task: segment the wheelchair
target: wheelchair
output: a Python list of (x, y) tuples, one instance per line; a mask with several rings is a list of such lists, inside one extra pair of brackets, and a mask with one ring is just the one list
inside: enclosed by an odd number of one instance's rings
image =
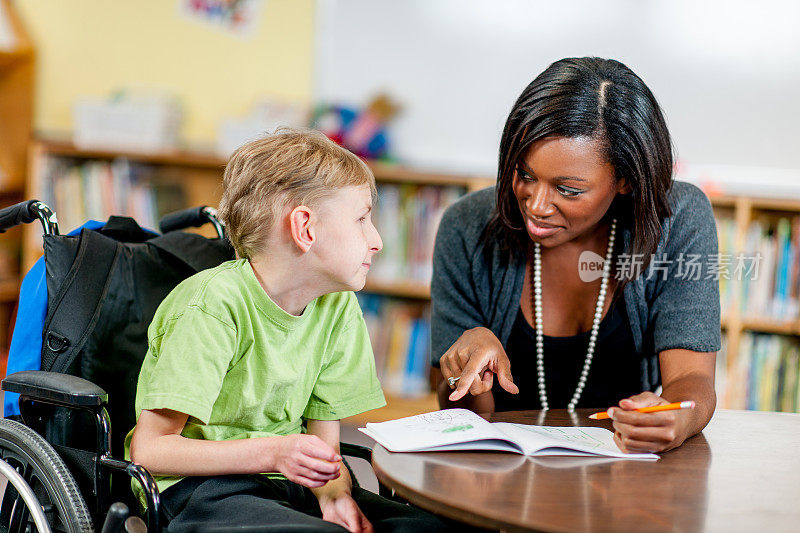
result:
[[(0, 233), (21, 223), (42, 222), (47, 308), (42, 334), (41, 370), (23, 370), (2, 379), (2, 391), (19, 394), (19, 415), (0, 419), (0, 474), (8, 480), (0, 507), (0, 532), (54, 531), (69, 532), (161, 531), (167, 525), (160, 509), (159, 493), (152, 476), (140, 465), (120, 459), (124, 437), (134, 424), (134, 401), (139, 369), (147, 349), (147, 328), (159, 303), (182, 279), (236, 257), (213, 210), (205, 205), (164, 216), (158, 233), (142, 229), (132, 218), (111, 216), (100, 228), (83, 228), (79, 235), (60, 235), (55, 213), (39, 200), (30, 200), (0, 210)], [(371, 449), (342, 442), (341, 454), (371, 462)], [(148, 505), (143, 519), (137, 514), (139, 506), (130, 489), (130, 478), (141, 484)], [(181, 230), (212, 223), (218, 237), (210, 238)], [(380, 495), (392, 496), (381, 486)]]

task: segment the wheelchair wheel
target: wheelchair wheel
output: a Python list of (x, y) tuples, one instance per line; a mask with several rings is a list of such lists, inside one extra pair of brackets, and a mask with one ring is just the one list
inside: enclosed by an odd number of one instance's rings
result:
[[(20, 474), (30, 487), (38, 500), (52, 531), (69, 533), (93, 531), (91, 515), (74, 479), (57, 453), (39, 434), (23, 424), (7, 419), (0, 419), (0, 457)], [(0, 532), (18, 532), (37, 531), (23, 496), (13, 487), (12, 483), (7, 483), (0, 508)]]

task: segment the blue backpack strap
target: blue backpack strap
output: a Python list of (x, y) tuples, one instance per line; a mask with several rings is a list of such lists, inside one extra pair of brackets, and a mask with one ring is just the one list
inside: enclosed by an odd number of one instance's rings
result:
[[(45, 269), (44, 258), (39, 258), (23, 280), (20, 287), (20, 297), (16, 320), (9, 350), (7, 370), (8, 375), (19, 371), (40, 369), (42, 336), (47, 308), (47, 289), (45, 279)], [(19, 415), (18, 394), (9, 392), (4, 392), (4, 417)]]
[(50, 299), (51, 307), (48, 312), (42, 336), (41, 369), (65, 373), (86, 341), (97, 320), (102, 301), (107, 291), (108, 283), (120, 252), (120, 247), (116, 241), (95, 231), (84, 229), (81, 233), (76, 257), (64, 281), (55, 296)]

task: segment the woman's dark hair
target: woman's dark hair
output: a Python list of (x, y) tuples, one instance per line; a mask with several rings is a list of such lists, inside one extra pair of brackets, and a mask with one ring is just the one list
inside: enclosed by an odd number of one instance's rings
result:
[(588, 57), (563, 59), (552, 64), (526, 87), (514, 105), (505, 124), (500, 145), (496, 197), (496, 209), (484, 236), (498, 240), (507, 252), (530, 243), (512, 186), (517, 165), (533, 142), (550, 137), (586, 137), (598, 140), (608, 162), (613, 166), (616, 179), (625, 179), (632, 189), (632, 195), (618, 196), (611, 208), (621, 226), (631, 228), (633, 239), (629, 254), (642, 254), (645, 267), (655, 251), (661, 235), (661, 220), (669, 215), (668, 193), (672, 183), (673, 154), (670, 136), (661, 109), (652, 93), (642, 80), (626, 66), (618, 61)]

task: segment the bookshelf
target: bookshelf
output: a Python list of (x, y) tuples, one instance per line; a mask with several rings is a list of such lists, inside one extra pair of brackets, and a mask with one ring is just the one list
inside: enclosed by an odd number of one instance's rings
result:
[(721, 255), (743, 255), (752, 258), (758, 257), (758, 269), (744, 276), (731, 276), (730, 281), (721, 281), (723, 348), (718, 355), (717, 376), (718, 407), (738, 409), (800, 411), (800, 391), (798, 387), (798, 359), (800, 355), (800, 271), (800, 200), (773, 198), (719, 196), (710, 198), (716, 216)]
[[(72, 201), (62, 209), (54, 192), (54, 185), (58, 180), (73, 179), (66, 176), (71, 172), (81, 187), (63, 188), (59, 190), (81, 192), (92, 186), (91, 167), (110, 168), (123, 159), (128, 165), (146, 169), (147, 178), (155, 183), (179, 184), (182, 190), (181, 199), (185, 206), (205, 204), (217, 205), (221, 192), (221, 178), (226, 160), (212, 153), (197, 151), (178, 151), (155, 153), (144, 153), (80, 149), (67, 140), (54, 138), (38, 138), (33, 141), (30, 150), (29, 171), (25, 197), (36, 197), (53, 204), (64, 233), (83, 220), (65, 220), (62, 211), (67, 215), (76, 202)], [(368, 162), (376, 177), (380, 191), (387, 187), (397, 192), (402, 190), (404, 202), (413, 202), (417, 191), (449, 190), (449, 197), (436, 199), (451, 202), (461, 195), (491, 185), (494, 180), (473, 176), (461, 176), (438, 173), (420, 172), (398, 165), (381, 162)], [(393, 276), (376, 277), (371, 274), (363, 293), (393, 301), (397, 305), (407, 305), (416, 309), (411, 313), (418, 318), (424, 315), (430, 299), (429, 279), (424, 277), (408, 278)], [(424, 394), (408, 397), (387, 392), (387, 407), (367, 414), (370, 420), (380, 419), (386, 420), (437, 409), (437, 400), (426, 385)], [(41, 228), (33, 223), (24, 227), (23, 265), (26, 272), (41, 255)], [(442, 211), (446, 205), (437, 203), (438, 212)], [(8, 291), (15, 295), (17, 289), (11, 286)], [(349, 422), (360, 423), (359, 416)], [(106, 219), (107, 213), (94, 218)], [(136, 214), (122, 211), (115, 214)], [(427, 225), (418, 221), (417, 226)], [(415, 213), (408, 213), (414, 219)], [(0, 297), (3, 289), (0, 285)]]
[[(379, 186), (379, 198), (374, 221), (384, 239), (385, 250), (377, 258), (366, 287), (360, 295), (375, 349), (378, 366), (402, 373), (406, 360), (392, 362), (392, 343), (400, 342), (400, 353), (411, 354), (410, 340), (398, 338), (416, 335), (413, 329), (427, 320), (430, 299), (429, 272), (423, 268), (412, 272), (397, 269), (398, 264), (430, 261), (414, 244), (414, 240), (425, 240), (424, 247), (431, 248), (438, 217), (446, 206), (463, 194), (491, 185), (494, 180), (483, 177), (422, 172), (384, 162), (369, 162)], [(47, 197), (45, 190), (52, 181), (54, 169), (98, 163), (111, 164), (120, 160), (149, 169), (148, 175), (152, 180), (181, 185), (181, 200), (185, 205), (216, 204), (221, 193), (220, 180), (225, 160), (213, 154), (197, 151), (142, 153), (79, 149), (69, 142), (55, 139), (36, 139), (30, 150), (30, 170), (25, 197)], [(731, 390), (740, 394), (754, 385), (741, 383), (751, 379), (750, 372), (742, 366), (758, 364), (759, 358), (766, 357), (777, 370), (786, 374), (785, 367), (766, 356), (753, 356), (753, 347), (774, 335), (781, 339), (782, 358), (796, 357), (790, 347), (800, 344), (800, 317), (795, 304), (793, 312), (778, 316), (773, 313), (753, 314), (743, 291), (745, 283), (733, 280), (724, 287), (722, 329), (725, 339), (718, 366), (720, 407), (749, 407), (740, 399), (732, 399)], [(798, 263), (800, 256), (800, 200), (757, 198), (733, 196), (712, 196), (711, 202), (718, 220), (721, 254), (747, 250), (752, 246), (753, 224), (760, 223), (766, 238), (777, 234), (776, 228), (781, 218), (790, 221), (793, 256), (786, 264)], [(405, 416), (435, 409), (438, 405), (429, 384), (418, 380), (409, 392), (398, 376), (385, 375), (381, 381), (386, 385), (387, 407), (352, 419), (352, 423)], [(41, 253), (40, 229), (30, 224), (26, 229), (23, 264), (28, 268)], [(800, 300), (800, 273), (794, 272), (787, 296), (794, 301)], [(16, 288), (14, 281), (0, 285), (0, 297), (15, 294)], [(395, 268), (381, 269), (377, 259), (388, 255)], [(758, 286), (761, 291), (775, 291), (775, 279)], [(781, 407), (800, 408), (800, 397), (796, 402), (779, 402)], [(400, 335), (396, 331), (398, 323), (410, 328)], [(390, 242), (399, 235), (400, 244)]]
[[(10, 205), (22, 201), (22, 190), (26, 172), (28, 142), (31, 136), (33, 116), (35, 53), (31, 40), (9, 0), (0, 0), (0, 206)], [(0, 353), (5, 353), (8, 347), (8, 329), (19, 288), (21, 229), (16, 228), (0, 235)]]
[[(194, 205), (217, 205), (221, 192), (221, 177), (226, 161), (206, 152), (176, 151), (153, 153), (124, 152), (101, 150), (84, 150), (63, 139), (39, 138), (31, 142), (29, 172), (25, 192), (26, 198), (37, 198), (49, 204), (56, 210), (62, 232), (67, 232), (88, 218), (105, 219), (111, 214), (132, 215), (142, 224), (152, 227), (157, 226), (157, 218), (166, 212)], [(86, 191), (101, 182), (111, 190), (108, 194), (118, 196), (130, 187), (142, 187), (145, 191), (152, 188), (156, 197), (159, 191), (169, 191), (169, 199), (160, 205), (150, 205), (142, 221), (142, 207), (119, 202), (114, 206), (103, 200), (100, 211), (88, 209)], [(26, 272), (42, 254), (41, 226), (28, 225), (24, 228), (23, 267)], [(59, 190), (71, 197), (82, 196), (82, 201), (59, 202)], [(213, 228), (200, 228), (201, 233), (214, 236)], [(140, 180), (141, 184), (117, 183), (129, 179)], [(143, 198), (146, 203), (155, 201), (154, 196)]]
[[(200, 151), (177, 151), (154, 153), (144, 153), (80, 149), (68, 140), (53, 138), (38, 138), (33, 141), (30, 150), (30, 171), (25, 189), (25, 197), (30, 198), (37, 196), (43, 199), (51, 195), (46, 190), (52, 186), (48, 163), (61, 161), (77, 165), (88, 162), (124, 160), (151, 167), (166, 174), (169, 179), (179, 181), (185, 194), (185, 205), (217, 204), (221, 193), (221, 175), (227, 161), (212, 153)], [(493, 180), (474, 176), (461, 176), (420, 172), (397, 165), (380, 162), (368, 162), (379, 184), (401, 184), (419, 186), (439, 186), (460, 187), (467, 193), (493, 184)], [(430, 293), (428, 283), (411, 280), (369, 280), (368, 285), (370, 291), (404, 298), (429, 299)], [(27, 232), (23, 264), (26, 271), (41, 254), (41, 244), (37, 229)], [(63, 227), (62, 232), (72, 228)]]
[[(776, 227), (781, 219), (790, 220), (790, 231), (784, 238), (792, 244), (781, 268), (777, 259), (759, 274), (760, 285), (753, 286), (766, 295), (775, 293), (780, 269), (787, 270), (784, 292), (789, 301), (780, 313), (758, 311), (753, 314), (753, 305), (744, 295), (746, 280), (731, 280), (727, 298), (723, 298), (721, 328), (726, 340), (718, 357), (718, 406), (727, 408), (786, 411), (800, 411), (800, 277), (800, 200), (735, 196), (712, 196), (710, 200), (718, 220), (720, 235), (720, 253), (753, 252), (752, 236), (754, 223), (759, 223), (765, 238), (775, 239)], [(368, 414), (382, 420), (400, 417), (436, 408), (436, 399), (432, 395), (414, 400), (407, 400), (399, 408), (391, 405)], [(372, 281), (372, 289), (385, 295), (425, 301), (430, 298), (429, 286), (423, 283), (394, 284), (388, 288), (381, 285), (379, 281)], [(478, 188), (492, 185), (491, 180), (475, 180)], [(731, 233), (723, 238), (722, 231), (725, 224)], [(768, 247), (777, 250), (775, 242), (767, 241)], [(760, 299), (772, 301), (768, 296)]]

